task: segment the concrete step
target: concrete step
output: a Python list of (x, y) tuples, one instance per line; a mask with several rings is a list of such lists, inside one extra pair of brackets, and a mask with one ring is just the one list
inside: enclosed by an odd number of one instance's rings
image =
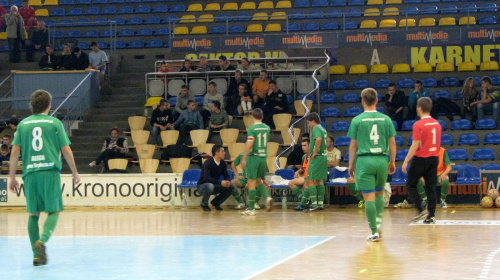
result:
[(113, 95), (132, 94), (140, 94), (145, 95), (145, 87), (144, 85), (137, 87), (123, 86), (119, 85), (112, 88), (111, 93)]
[[(109, 126), (105, 127), (106, 126), (102, 127), (101, 126), (97, 127), (92, 127), (74, 130), (72, 131), (72, 135), (77, 136), (100, 135), (100, 139), (99, 142), (103, 141), (103, 136), (108, 135), (109, 135), (110, 131), (110, 129), (114, 127), (114, 125), (109, 124)], [(118, 128), (122, 131), (123, 131), (127, 128), (124, 126), (122, 127), (118, 126)]]
[(137, 107), (138, 103), (137, 101), (121, 100), (117, 100), (119, 101), (99, 101), (97, 104), (96, 108), (122, 108), (125, 110), (130, 107)]
[(131, 94), (123, 94), (117, 95), (113, 94), (109, 95), (101, 95), (100, 97), (100, 101), (102, 102), (113, 101), (113, 102), (125, 100), (128, 101), (133, 101), (139, 103), (145, 104), (146, 100), (145, 95), (144, 93), (140, 94), (137, 94), (133, 93)]
[(129, 127), (128, 126), (128, 121), (124, 120), (116, 120), (110, 121), (106, 119), (107, 120), (102, 120), (99, 122), (83, 122), (79, 124), (79, 130), (87, 130), (92, 129), (94, 128), (99, 129), (103, 128), (108, 130), (108, 132), (104, 135), (109, 135), (109, 128), (110, 129), (114, 127), (123, 128)]
[[(124, 113), (124, 109), (122, 108), (91, 108), (93, 109), (89, 109), (84, 112), (84, 116), (93, 115), (108, 115), (120, 114)], [(132, 107), (126, 108), (127, 113), (128, 112), (129, 116), (139, 115), (143, 115), (144, 113), (144, 107), (140, 106), (142, 107)]]
[(119, 121), (127, 121), (130, 114), (121, 112), (123, 113), (119, 114), (89, 114), (85, 116), (84, 117), (84, 123), (88, 123), (86, 122), (93, 123), (97, 122), (101, 123), (104, 120), (111, 119)]

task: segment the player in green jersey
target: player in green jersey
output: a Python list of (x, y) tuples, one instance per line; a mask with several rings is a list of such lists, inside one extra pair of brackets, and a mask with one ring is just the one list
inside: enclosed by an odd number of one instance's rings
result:
[[(391, 120), (388, 116), (376, 111), (377, 97), (377, 92), (371, 88), (366, 88), (361, 92), (362, 104), (364, 109), (363, 113), (354, 118), (351, 122), (347, 136), (351, 138), (349, 150), (350, 155), (349, 160), (349, 175), (355, 179), (356, 183), (356, 190), (361, 191), (365, 202), (365, 211), (372, 234), (366, 240), (375, 242), (380, 240), (380, 229), (384, 207), (383, 192), (388, 174), (393, 174), (395, 171), (395, 160), (396, 150), (395, 137), (396, 133)], [(390, 151), (390, 159), (388, 163), (387, 155)]]
[[(25, 119), (18, 125), (13, 144), (9, 174), (9, 190), (15, 192), (19, 186), (15, 177), (16, 167), (20, 152), (22, 151), (24, 188), (29, 216), (27, 228), (34, 256), (33, 265), (37, 266), (47, 264), (47, 257), (44, 245), (50, 238), (57, 224), (59, 212), (63, 210), (60, 176), (62, 165), (60, 154), (63, 154), (72, 171), (74, 184), (78, 184), (80, 180), (76, 167), (69, 139), (66, 134), (61, 121), (48, 115), (52, 98), (50, 94), (43, 90), (37, 90), (31, 96), (31, 108), (33, 115)], [(38, 224), (40, 211), (48, 213), (41, 236)]]
[(306, 117), (306, 121), (311, 131), (309, 155), (309, 163), (307, 177), (307, 182), (312, 205), (309, 211), (323, 210), (323, 204), (326, 190), (324, 181), (328, 176), (328, 172), (326, 148), (327, 134), (326, 130), (321, 126), (320, 116), (316, 113), (311, 113)]
[[(231, 181), (239, 188), (245, 188), (247, 185), (248, 181), (245, 170), (243, 170), (242, 175), (239, 175), (237, 168), (240, 164), (244, 154), (244, 152), (241, 152), (236, 158), (233, 162), (232, 161), (231, 167), (235, 175), (235, 178)], [(256, 195), (254, 209), (256, 210), (260, 210), (260, 205), (257, 203), (260, 201), (261, 195), (259, 191), (260, 190), (257, 190)], [(245, 205), (242, 201), (235, 210), (236, 209), (243, 203), (243, 207)], [(238, 202), (240, 201), (237, 198)]]
[(267, 145), (270, 134), (270, 127), (267, 125), (262, 123), (263, 113), (261, 109), (254, 109), (252, 112), (253, 125), (249, 127), (247, 134), (247, 140), (244, 155), (241, 164), (246, 173), (248, 181), (248, 210), (240, 213), (243, 215), (248, 215), (252, 216), (256, 215), (254, 208), (256, 196), (256, 187), (266, 199), (266, 209), (268, 212), (272, 210), (273, 201), (264, 185), (262, 183), (267, 170), (267, 165), (266, 161), (267, 157)]

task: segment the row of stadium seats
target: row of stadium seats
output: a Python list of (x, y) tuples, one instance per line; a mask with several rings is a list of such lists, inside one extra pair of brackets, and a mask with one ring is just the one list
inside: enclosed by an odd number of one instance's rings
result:
[[(57, 6), (58, 4), (58, 0), (29, 0), (29, 5), (34, 7), (47, 6)], [(21, 7), (22, 5), (22, 0), (13, 0), (11, 5), (10, 5), (8, 0), (0, 0), (0, 5), (4, 7), (9, 7), (12, 5), (17, 5), (15, 6)]]
[[(102, 41), (96, 41), (100, 49), (108, 49), (112, 47), (119, 49), (126, 49), (155, 48), (168, 48), (170, 45), (168, 40), (164, 41), (159, 39), (152, 39), (146, 42), (142, 40), (133, 40), (128, 42), (128, 43), (122, 40), (117, 40), (110, 44), (106, 42)], [(80, 41), (77, 46), (84, 50), (90, 50), (90, 46), (88, 42)], [(0, 52), (9, 52), (8, 44), (6, 44), (0, 47)], [(63, 49), (63, 45), (55, 45), (54, 50), (58, 51)]]
[[(499, 70), (499, 65), (498, 61), (483, 61), (480, 65), (480, 71), (495, 71)], [(373, 64), (370, 69), (370, 74), (385, 74), (389, 73), (389, 66), (386, 64)], [(348, 74), (368, 74), (368, 66), (361, 64), (350, 65)], [(451, 72), (455, 71), (455, 66), (449, 62), (441, 62), (436, 64), (435, 69), (436, 72)], [(429, 63), (420, 63), (414, 66), (414, 73), (429, 73), (433, 72), (433, 66)], [(457, 70), (460, 72), (477, 71), (477, 65), (473, 62), (463, 62), (458, 65)], [(392, 73), (410, 73), (411, 69), (410, 65), (406, 63), (399, 64), (394, 64), (392, 68)], [(345, 65), (334, 65), (329, 67), (329, 73), (335, 75), (344, 75), (347, 73)]]

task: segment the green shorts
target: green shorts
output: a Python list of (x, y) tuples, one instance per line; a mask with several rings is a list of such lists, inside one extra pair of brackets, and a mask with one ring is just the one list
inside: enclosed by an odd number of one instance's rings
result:
[(238, 178), (237, 180), (239, 181), (242, 187), (242, 188), (246, 188), (245, 187), (248, 182), (247, 178), (242, 178), (244, 179)]
[(27, 203), (27, 212), (32, 213), (38, 213), (42, 211), (49, 213), (62, 211), (63, 209), (60, 174), (58, 170), (43, 170), (29, 173), (23, 177), (24, 183), (24, 191)]
[(259, 178), (264, 180), (267, 169), (267, 162), (265, 157), (261, 157), (250, 155), (247, 158), (246, 167), (246, 171), (247, 179), (250, 179), (255, 180)]
[(356, 158), (355, 168), (356, 190), (361, 191), (378, 191), (383, 190), (387, 180), (388, 172), (388, 160), (387, 156), (360, 156)]
[(328, 177), (327, 156), (317, 155), (314, 159), (309, 161), (308, 169), (307, 173), (307, 180), (324, 180)]

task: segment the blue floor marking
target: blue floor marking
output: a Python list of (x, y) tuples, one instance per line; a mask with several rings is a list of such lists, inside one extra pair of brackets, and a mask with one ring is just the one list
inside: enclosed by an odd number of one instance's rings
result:
[(82, 279), (188, 279), (241, 279), (247, 277), (288, 257), (329, 238), (329, 236), (152, 236), (89, 237), (85, 236), (67, 237), (53, 237), (47, 244), (49, 260), (48, 266), (32, 267), (32, 256), (28, 237), (10, 237), (0, 236), (0, 279), (29, 279), (46, 280), (67, 279), (71, 280)]

